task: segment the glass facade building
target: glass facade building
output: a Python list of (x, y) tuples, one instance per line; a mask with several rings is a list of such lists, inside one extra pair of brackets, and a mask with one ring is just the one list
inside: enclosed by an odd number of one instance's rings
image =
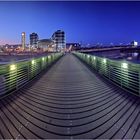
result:
[(37, 43), (39, 38), (37, 33), (34, 33), (30, 34), (30, 45), (33, 47), (37, 47)]
[(56, 51), (64, 51), (66, 46), (65, 39), (65, 32), (60, 30), (57, 30), (52, 36), (52, 40), (54, 41), (55, 45)]

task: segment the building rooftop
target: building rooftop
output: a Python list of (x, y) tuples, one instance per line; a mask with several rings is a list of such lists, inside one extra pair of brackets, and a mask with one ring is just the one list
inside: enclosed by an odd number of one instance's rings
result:
[(37, 42), (51, 42), (49, 43), (53, 42), (51, 39), (42, 39)]

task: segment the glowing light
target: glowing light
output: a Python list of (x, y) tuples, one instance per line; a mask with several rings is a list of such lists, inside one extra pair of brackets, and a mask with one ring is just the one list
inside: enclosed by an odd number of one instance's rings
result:
[(132, 54), (134, 55), (132, 56), (136, 57), (140, 54), (136, 52)]
[(10, 64), (10, 70), (12, 71), (16, 69), (16, 65), (12, 64), (11, 66)]
[(106, 59), (104, 57), (103, 62), (106, 63)]
[(44, 61), (45, 59), (43, 56), (42, 60)]
[(138, 44), (138, 42), (134, 41), (134, 46), (137, 46)]
[(122, 63), (122, 68), (127, 69), (128, 68), (128, 64), (126, 63)]
[(95, 60), (96, 58), (94, 55), (93, 59)]
[(34, 64), (35, 64), (35, 60), (32, 60), (31, 63)]
[(52, 56), (48, 56), (48, 59), (52, 58), (50, 57)]
[(87, 55), (87, 58), (91, 57), (89, 56), (91, 55)]

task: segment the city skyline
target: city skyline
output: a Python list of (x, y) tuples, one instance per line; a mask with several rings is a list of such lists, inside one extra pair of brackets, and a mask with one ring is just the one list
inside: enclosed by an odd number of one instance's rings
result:
[(16, 44), (21, 43), (21, 33), (26, 31), (26, 43), (29, 43), (29, 35), (34, 32), (38, 34), (40, 39), (46, 38), (50, 38), (54, 32), (59, 29), (65, 31), (66, 35), (66, 42), (75, 42), (96, 44), (97, 43), (109, 44), (110, 42), (117, 43), (128, 43), (134, 40), (140, 42), (140, 31), (139, 27), (140, 23), (139, 15), (140, 9), (140, 2), (120, 2), (122, 1), (116, 2), (104, 2), (90, 1), (86, 2), (82, 1), (75, 2), (75, 1), (66, 2), (62, 2), (56, 1), (58, 2), (50, 1), (52, 2), (45, 1), (39, 2), (41, 1), (25, 1), (19, 2), (21, 1), (7, 2), (0, 2), (0, 7), (1, 11), (0, 16), (1, 21), (0, 28), (1, 32), (0, 33), (0, 44)]

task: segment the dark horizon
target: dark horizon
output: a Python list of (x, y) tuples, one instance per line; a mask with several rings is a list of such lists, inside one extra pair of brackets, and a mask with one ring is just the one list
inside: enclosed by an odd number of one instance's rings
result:
[(16, 43), (20, 43), (21, 39), (21, 32), (26, 32), (26, 43), (29, 43), (29, 34), (33, 32), (38, 33), (40, 39), (46, 38), (50, 38), (53, 33), (54, 32), (59, 29), (64, 30), (66, 34), (66, 42), (79, 42), (84, 44), (86, 43), (95, 44), (99, 43), (106, 44), (110, 44), (111, 42), (115, 44), (123, 43), (127, 44), (134, 40), (140, 42), (140, 20), (139, 16), (140, 10), (140, 1), (135, 2), (129, 1), (122, 2), (122, 1), (115, 2), (111, 1), (106, 2), (96, 1), (68, 1), (62, 2), (56, 1), (58, 2), (50, 1), (52, 2), (45, 1), (39, 2), (41, 1), (21, 1), (12, 2), (5, 1), (7, 2), (0, 2), (0, 7), (1, 11), (0, 16), (1, 22), (0, 31), (1, 29), (0, 36), (0, 44), (4, 44), (9, 43), (11, 44)]

